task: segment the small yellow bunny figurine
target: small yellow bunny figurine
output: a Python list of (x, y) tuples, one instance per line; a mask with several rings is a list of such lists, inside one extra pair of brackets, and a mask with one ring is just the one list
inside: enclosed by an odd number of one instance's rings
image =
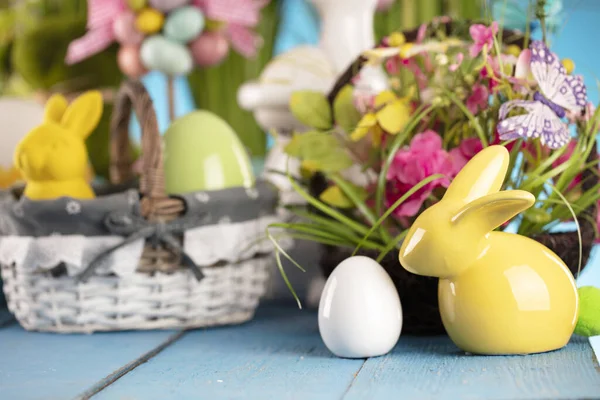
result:
[(63, 95), (55, 94), (49, 99), (46, 105), (43, 123), (28, 133), (16, 148), (14, 162), (26, 182), (24, 196), (34, 200), (47, 200), (65, 196), (81, 199), (89, 199), (95, 197), (91, 187), (88, 182), (89, 173), (88, 164), (88, 154), (85, 144), (85, 140), (97, 125), (101, 117), (103, 105), (101, 93), (97, 91), (89, 91), (80, 96), (69, 105)]
[(537, 242), (521, 235), (492, 231), (535, 203), (533, 194), (521, 190), (499, 191), (504, 180), (509, 165), (509, 153), (503, 146), (490, 146), (476, 155), (455, 178), (441, 201), (423, 212), (415, 221), (401, 247), (399, 258), (404, 268), (416, 274), (440, 278), (438, 292), (440, 311), (444, 326), (454, 343), (467, 352), (479, 354), (522, 354), (544, 352), (558, 349), (566, 345), (575, 329), (578, 317), (579, 298), (573, 276), (561, 259), (549, 249)]

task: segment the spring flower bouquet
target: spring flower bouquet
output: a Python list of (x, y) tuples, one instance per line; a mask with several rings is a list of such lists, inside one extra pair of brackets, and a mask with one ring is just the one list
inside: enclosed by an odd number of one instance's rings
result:
[[(291, 101), (292, 112), (311, 130), (295, 135), (286, 149), (288, 156), (301, 160), (301, 174), (295, 177), (288, 173), (296, 191), (305, 198), (308, 206), (290, 208), (299, 218), (287, 224), (276, 224), (293, 236), (322, 243), (329, 249), (323, 263), (326, 275), (343, 258), (361, 252), (380, 261), (393, 278), (399, 291), (409, 292), (402, 281), (413, 281), (429, 285), (425, 296), (436, 298), (436, 283), (425, 283), (428, 278), (411, 276), (398, 265), (397, 250), (413, 220), (428, 207), (441, 199), (450, 183), (464, 164), (487, 145), (502, 144), (511, 154), (510, 176), (505, 183), (505, 188), (526, 190), (537, 196), (537, 204), (513, 224), (503, 227), (537, 239), (552, 248), (576, 272), (596, 236), (596, 205), (600, 197), (597, 165), (596, 134), (600, 127), (597, 110), (587, 101), (586, 88), (581, 76), (576, 75), (574, 61), (560, 58), (545, 41), (532, 40), (527, 33), (500, 29), (497, 22), (473, 24), (441, 18), (412, 32), (394, 33), (385, 38), (378, 47), (363, 54), (340, 79), (328, 97), (314, 92), (296, 92)], [(386, 87), (377, 91), (352, 79), (362, 67), (385, 71)], [(575, 226), (573, 232), (555, 235), (556, 228), (570, 222)], [(401, 293), (403, 308), (407, 308), (407, 293)], [(336, 260), (332, 255), (341, 251), (344, 257)]]

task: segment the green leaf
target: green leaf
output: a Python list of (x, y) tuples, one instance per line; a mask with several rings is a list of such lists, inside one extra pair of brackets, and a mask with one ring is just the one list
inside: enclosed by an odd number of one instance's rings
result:
[(341, 148), (341, 144), (334, 136), (329, 133), (320, 131), (310, 131), (302, 133), (296, 133), (284, 149), (286, 153), (293, 157), (304, 159), (317, 159), (325, 157), (331, 152)]
[(298, 91), (293, 93), (290, 99), (290, 109), (293, 115), (303, 124), (313, 128), (325, 130), (332, 128), (332, 115), (330, 106), (326, 96), (322, 93), (314, 91)]
[(528, 220), (536, 224), (540, 223), (544, 224), (550, 222), (552, 218), (550, 214), (541, 208), (531, 208), (523, 213), (524, 217)]
[(577, 324), (575, 330), (575, 334), (582, 336), (588, 337), (600, 335), (600, 289), (590, 286), (586, 286), (578, 289), (580, 308)]
[(302, 167), (309, 171), (336, 172), (338, 172), (350, 167), (353, 163), (350, 156), (339, 141), (334, 136), (327, 132), (315, 131), (311, 131), (299, 134), (295, 134), (290, 142), (285, 148), (285, 152), (289, 155), (303, 160)]
[(349, 155), (342, 149), (333, 151), (322, 158), (313, 158), (305, 159), (302, 163), (302, 167), (310, 171), (321, 171), (327, 173), (333, 173), (342, 171), (352, 166), (353, 162)]
[(348, 134), (354, 131), (358, 124), (361, 118), (361, 115), (354, 105), (353, 100), (353, 89), (351, 85), (345, 85), (340, 91), (336, 97), (333, 104), (334, 114), (334, 118), (337, 124)]

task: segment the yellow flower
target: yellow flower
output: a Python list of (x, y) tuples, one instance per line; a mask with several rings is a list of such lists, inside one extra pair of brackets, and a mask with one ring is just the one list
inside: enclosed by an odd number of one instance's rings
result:
[(393, 135), (400, 133), (410, 119), (410, 110), (408, 101), (412, 95), (409, 95), (400, 99), (393, 91), (387, 90), (378, 94), (375, 99), (374, 111), (368, 113), (362, 118), (357, 127), (351, 135), (352, 141), (358, 141), (365, 137), (368, 133), (372, 133), (373, 144), (377, 146), (380, 142), (384, 131)]
[(507, 54), (512, 55), (515, 57), (519, 57), (520, 54), (522, 50), (521, 49), (519, 46), (512, 44), (514, 45), (511, 45), (507, 46), (506, 51)]
[(575, 67), (575, 63), (570, 59), (566, 58), (565, 60), (564, 58), (561, 62), (565, 69), (567, 74), (571, 74), (574, 71)]
[(399, 32), (395, 32), (388, 36), (388, 44), (392, 47), (399, 47), (404, 44), (406, 43), (406, 39), (403, 33)]

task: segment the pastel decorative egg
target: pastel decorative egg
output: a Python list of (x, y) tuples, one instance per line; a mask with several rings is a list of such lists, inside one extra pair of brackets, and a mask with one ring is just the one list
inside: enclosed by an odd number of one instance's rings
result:
[(168, 38), (179, 42), (186, 43), (197, 37), (202, 31), (204, 27), (204, 16), (199, 8), (190, 6), (186, 6), (175, 10), (169, 14), (165, 22), (163, 30), (164, 35)]
[(318, 315), (319, 331), (326, 346), (336, 356), (346, 358), (365, 358), (383, 355), (392, 350), (399, 338), (403, 322), (401, 303), (396, 289), (389, 275), (377, 262), (370, 258), (362, 256), (354, 256), (345, 260), (336, 267), (327, 280), (321, 296)]
[(131, 78), (136, 79), (146, 74), (148, 71), (144, 66), (140, 58), (140, 47), (135, 45), (124, 45), (120, 47), (117, 55), (117, 59), (118, 65), (121, 71), (126, 75)]
[(136, 29), (141, 32), (145, 34), (153, 34), (159, 32), (162, 28), (164, 21), (164, 17), (162, 13), (155, 9), (149, 8), (145, 8), (138, 13), (135, 23)]
[(197, 110), (175, 120), (164, 134), (165, 154), (164, 164), (166, 187), (168, 194), (182, 194), (196, 191), (211, 190), (217, 190), (234, 187), (252, 187), (255, 181), (251, 161), (242, 143), (233, 129), (221, 118), (215, 114), (204, 110)]
[(227, 56), (229, 52), (229, 43), (226, 37), (220, 32), (205, 32), (190, 43), (190, 50), (197, 65), (206, 67), (216, 65), (223, 61)]
[(189, 50), (182, 44), (167, 39), (161, 35), (155, 35), (144, 40), (142, 44), (140, 54), (143, 65), (149, 70), (157, 70), (171, 76), (184, 75), (188, 74), (192, 69), (193, 65), (193, 61)]
[(143, 33), (137, 30), (135, 26), (136, 18), (135, 14), (130, 11), (126, 11), (119, 14), (115, 19), (113, 23), (113, 30), (115, 38), (118, 42), (122, 44), (137, 45), (141, 43), (144, 37)]
[(159, 10), (164, 12), (168, 12), (174, 9), (184, 6), (189, 3), (189, 0), (149, 0), (150, 5), (155, 8)]
[(126, 5), (127, 3), (128, 8), (134, 11), (138, 11), (146, 7), (148, 1), (144, 0), (126, 0)]

